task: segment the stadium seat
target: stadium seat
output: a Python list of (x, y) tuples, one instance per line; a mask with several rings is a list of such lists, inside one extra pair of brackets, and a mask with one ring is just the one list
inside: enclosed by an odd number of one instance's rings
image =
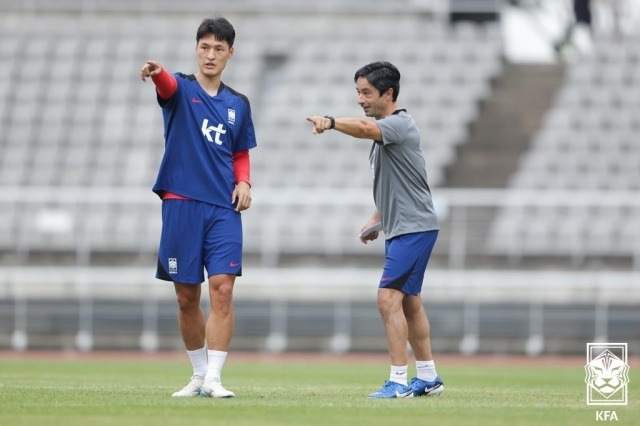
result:
[[(353, 74), (360, 66), (375, 60), (388, 60), (396, 64), (403, 74), (400, 104), (407, 107), (420, 127), (431, 186), (441, 184), (445, 167), (455, 159), (455, 146), (465, 140), (467, 123), (477, 115), (477, 101), (489, 95), (489, 80), (499, 71), (501, 42), (494, 25), (463, 25), (452, 27), (409, 15), (398, 17), (400, 24), (389, 28), (380, 17), (309, 16), (294, 22), (278, 15), (261, 18), (241, 14), (233, 18), (239, 33), (235, 54), (225, 74), (224, 82), (250, 98), (259, 147), (252, 155), (255, 186), (274, 189), (350, 188), (371, 197), (371, 174), (368, 162), (370, 142), (356, 142), (336, 133), (314, 138), (304, 117), (311, 114), (362, 115), (353, 83)], [(152, 185), (163, 150), (162, 117), (151, 86), (139, 83), (139, 66), (148, 59), (160, 60), (170, 71), (194, 72), (195, 27), (201, 18), (187, 13), (173, 16), (134, 17), (115, 14), (88, 15), (72, 20), (63, 13), (30, 15), (28, 19), (38, 25), (25, 25), (26, 15), (13, 14), (0, 17), (0, 64), (5, 70), (16, 66), (25, 72), (4, 74), (0, 79), (0, 112), (5, 109), (1, 185), (105, 186), (148, 187)], [(328, 252), (328, 246), (318, 246), (310, 236), (319, 229), (332, 230), (326, 234), (334, 250), (358, 253), (364, 250), (352, 235), (364, 219), (361, 211), (330, 209), (320, 214), (310, 211), (318, 223), (295, 219), (299, 213), (279, 212), (280, 220), (295, 229), (286, 238), (291, 250)], [(102, 245), (133, 246), (133, 224), (141, 224), (136, 214), (124, 209), (126, 220), (114, 219), (112, 206), (107, 208), (109, 218), (120, 231), (108, 232), (105, 227), (96, 227)], [(108, 217), (89, 209), (91, 227)], [(28, 36), (35, 29), (49, 36), (45, 41)], [(49, 79), (37, 84), (24, 84), (38, 79), (46, 68)], [(350, 229), (346, 238), (338, 230), (346, 223)], [(27, 237), (25, 244), (41, 240)], [(259, 242), (250, 250), (262, 250)], [(16, 99), (33, 100), (17, 104)]]
[[(520, 166), (510, 181), (510, 188), (515, 191), (526, 188), (551, 189), (573, 189), (585, 191), (637, 190), (640, 166), (637, 151), (640, 147), (637, 136), (640, 125), (637, 108), (640, 97), (640, 85), (635, 79), (636, 69), (636, 47), (632, 44), (603, 40), (597, 43), (594, 57), (569, 66), (564, 84), (543, 121), (542, 127), (535, 136), (530, 151), (523, 156)], [(491, 233), (492, 249), (503, 253), (511, 248), (507, 242), (501, 243), (500, 236), (505, 228), (522, 235), (522, 255), (539, 255), (546, 250), (560, 256), (591, 255), (601, 256), (613, 252), (622, 256), (634, 255), (636, 249), (626, 242), (630, 218), (619, 213), (620, 207), (608, 211), (605, 217), (595, 210), (585, 207), (579, 213), (572, 210), (554, 220), (542, 222), (532, 212), (517, 221), (509, 219), (513, 212), (505, 207), (495, 220)], [(525, 231), (535, 223), (537, 234), (546, 235), (557, 228), (563, 234), (555, 241), (547, 241)]]

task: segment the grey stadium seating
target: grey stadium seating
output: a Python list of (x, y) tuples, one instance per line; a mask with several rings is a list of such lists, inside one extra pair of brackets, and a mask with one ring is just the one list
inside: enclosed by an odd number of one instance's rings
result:
[[(455, 147), (466, 139), (466, 124), (477, 115), (477, 102), (489, 95), (489, 80), (501, 70), (501, 43), (496, 26), (462, 24), (453, 28), (412, 15), (399, 15), (393, 27), (383, 25), (380, 16), (301, 16), (296, 18), (239, 14), (229, 16), (237, 28), (236, 52), (222, 80), (251, 99), (259, 147), (252, 153), (253, 181), (256, 194), (263, 190), (304, 194), (300, 209), (280, 209), (259, 196), (245, 223), (248, 253), (261, 253), (269, 236), (262, 224), (273, 223), (282, 237), (277, 250), (326, 253), (329, 244), (336, 252), (357, 253), (363, 249), (353, 236), (371, 213), (373, 205), (327, 207), (333, 201), (307, 203), (319, 193), (348, 190), (370, 200), (369, 143), (332, 133), (313, 138), (304, 116), (309, 114), (363, 115), (356, 102), (353, 74), (360, 66), (375, 60), (388, 60), (396, 64), (402, 72), (400, 104), (412, 114), (421, 130), (431, 186), (442, 184), (444, 168), (455, 159)], [(163, 149), (162, 121), (151, 83), (141, 84), (137, 73), (145, 59), (158, 59), (171, 71), (194, 72), (195, 30), (202, 17), (190, 13), (165, 15), (44, 13), (5, 12), (0, 18), (0, 102), (0, 186), (7, 188), (101, 189), (135, 188), (148, 189), (152, 185)], [(10, 234), (2, 233), (4, 248), (16, 241), (23, 250), (75, 250), (79, 240), (90, 250), (155, 251), (160, 227), (159, 203), (153, 203), (151, 191), (145, 203), (116, 200), (96, 204), (22, 203), (0, 210), (0, 221)], [(319, 246), (313, 237), (318, 229), (328, 230), (326, 245)], [(288, 224), (295, 224), (287, 237)]]
[[(509, 186), (512, 191), (545, 190), (602, 191), (613, 195), (617, 191), (637, 191), (640, 187), (640, 78), (638, 67), (640, 60), (640, 49), (637, 37), (601, 38), (596, 42), (594, 55), (569, 66), (565, 81), (533, 142), (532, 148), (524, 157)], [(506, 207), (500, 211), (493, 225), (489, 243), (494, 253), (507, 253), (513, 250), (523, 255), (628, 256), (640, 252), (640, 229), (637, 218), (640, 213), (640, 206), (598, 206), (599, 200), (597, 196), (591, 203), (573, 208), (551, 207), (541, 209)]]

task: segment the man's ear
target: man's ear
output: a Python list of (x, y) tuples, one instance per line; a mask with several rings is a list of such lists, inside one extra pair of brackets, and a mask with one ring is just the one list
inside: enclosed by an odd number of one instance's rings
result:
[(229, 51), (230, 53), (230, 57), (232, 57), (234, 53), (234, 47), (230, 47)]

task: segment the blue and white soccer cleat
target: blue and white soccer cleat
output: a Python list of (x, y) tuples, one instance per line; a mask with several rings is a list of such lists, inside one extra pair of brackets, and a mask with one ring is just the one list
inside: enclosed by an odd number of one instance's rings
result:
[(398, 398), (413, 397), (413, 390), (410, 386), (406, 386), (398, 383), (387, 380), (379, 391), (368, 395), (369, 398)]
[(432, 396), (439, 395), (445, 390), (443, 382), (438, 375), (433, 382), (425, 381), (415, 377), (409, 382), (409, 386), (413, 392), (413, 396), (416, 397), (430, 395)]

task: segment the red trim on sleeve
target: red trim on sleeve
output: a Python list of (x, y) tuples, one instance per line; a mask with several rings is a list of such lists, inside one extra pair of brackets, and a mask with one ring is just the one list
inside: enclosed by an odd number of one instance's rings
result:
[(236, 184), (243, 181), (247, 183), (251, 186), (250, 175), (250, 163), (249, 150), (240, 151), (233, 154), (232, 159), (234, 173)]
[(160, 97), (165, 100), (169, 99), (176, 92), (178, 85), (176, 78), (168, 72), (162, 67), (160, 74), (152, 76), (152, 80), (156, 86), (157, 93)]

